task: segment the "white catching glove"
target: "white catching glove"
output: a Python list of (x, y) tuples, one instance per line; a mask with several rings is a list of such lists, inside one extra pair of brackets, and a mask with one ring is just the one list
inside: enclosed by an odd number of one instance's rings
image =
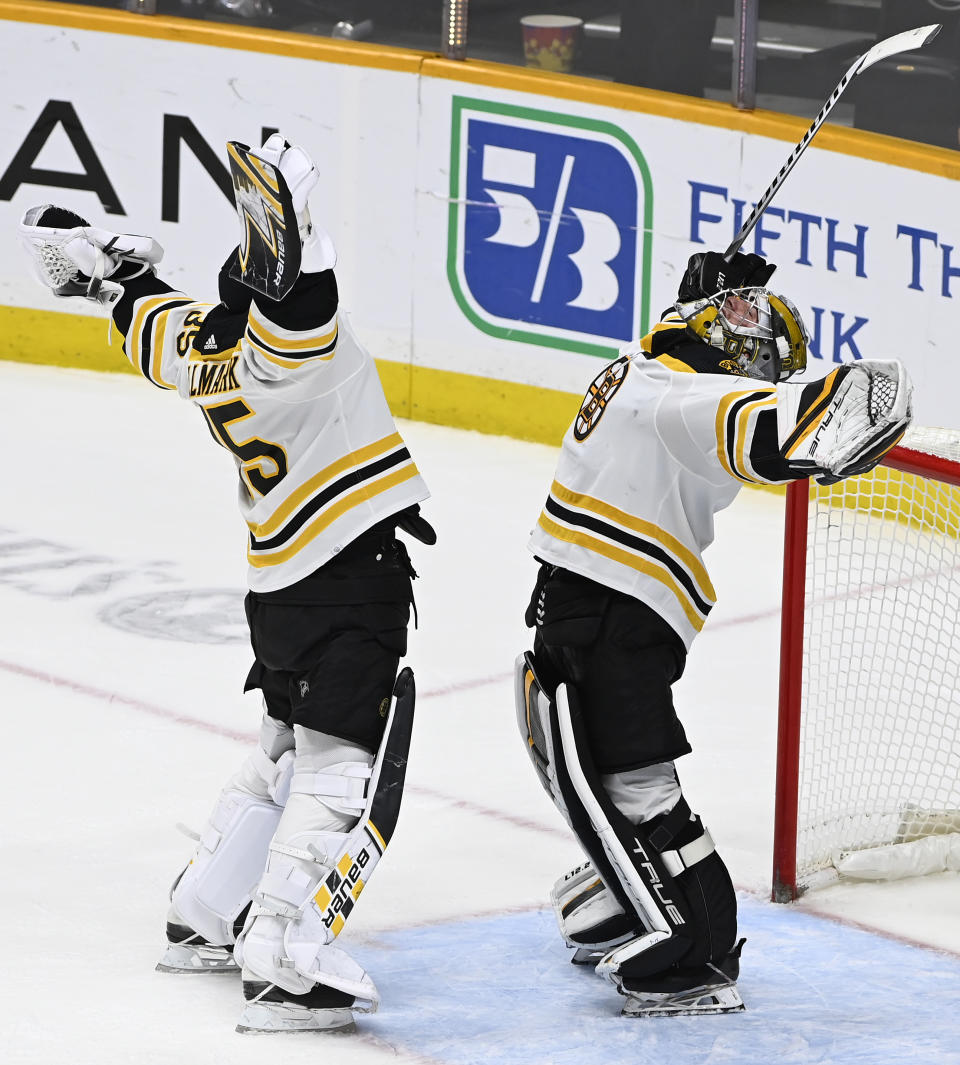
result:
[[(866, 472), (874, 467), (902, 436), (912, 419), (912, 385), (905, 369), (899, 361), (861, 361), (844, 366), (837, 371), (826, 406), (820, 398), (798, 421), (787, 438), (787, 459), (801, 465), (808, 464), (824, 472), (817, 479), (820, 484), (829, 484), (851, 475)], [(792, 435), (796, 442), (791, 447), (788, 440)]]
[(90, 226), (82, 217), (64, 208), (47, 204), (28, 208), (19, 226), (20, 242), (31, 258), (35, 277), (60, 298), (76, 296), (109, 306), (119, 298), (123, 290), (119, 280), (127, 281), (152, 269), (163, 256), (163, 248), (150, 237), (133, 234), (121, 234)]

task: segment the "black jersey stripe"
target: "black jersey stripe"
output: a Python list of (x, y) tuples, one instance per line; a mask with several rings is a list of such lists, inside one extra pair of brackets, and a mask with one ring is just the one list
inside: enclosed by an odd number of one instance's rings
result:
[[(757, 480), (741, 470), (736, 459), (736, 448), (738, 436), (737, 425), (738, 416), (744, 407), (752, 403), (770, 398), (770, 390), (765, 390), (746, 394), (735, 401), (731, 406), (727, 414), (724, 446), (730, 468), (739, 479), (750, 482)], [(745, 448), (745, 455), (750, 450)]]
[(273, 550), (282, 546), (295, 536), (313, 516), (338, 497), (375, 478), (390, 469), (413, 460), (406, 446), (379, 459), (351, 471), (330, 484), (306, 501), (291, 517), (281, 530), (272, 537), (259, 540), (250, 532), (250, 548), (252, 552)]
[(645, 555), (666, 568), (686, 592), (700, 613), (706, 616), (712, 608), (712, 604), (701, 595), (694, 579), (686, 568), (657, 543), (621, 529), (595, 516), (572, 510), (557, 502), (553, 496), (548, 496), (545, 507), (548, 513), (568, 524), (597, 533), (637, 553)]
[(148, 312), (140, 329), (138, 338), (140, 350), (140, 370), (144, 377), (159, 388), (169, 392), (170, 386), (157, 381), (151, 373), (153, 334), (153, 327), (159, 315), (196, 301), (184, 298), (166, 301), (152, 311)]
[(247, 338), (250, 342), (276, 358), (292, 362), (306, 360), (327, 354), (336, 348), (339, 337), (337, 328), (334, 329), (334, 336), (332, 341), (323, 347), (311, 348), (301, 350), (279, 349), (269, 344), (248, 323), (246, 331)]
[(821, 385), (822, 390), (798, 421), (796, 426), (783, 445), (782, 454), (789, 457), (792, 451), (812, 430), (815, 424), (819, 422), (835, 395), (847, 373), (840, 374), (839, 370), (834, 372), (821, 382), (816, 382), (806, 388), (804, 392), (813, 391), (816, 385)]

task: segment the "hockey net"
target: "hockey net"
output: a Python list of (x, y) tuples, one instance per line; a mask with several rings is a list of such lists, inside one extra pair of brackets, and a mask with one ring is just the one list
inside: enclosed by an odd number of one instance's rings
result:
[(799, 481), (788, 489), (784, 574), (773, 898), (782, 902), (848, 874), (876, 880), (954, 867), (960, 856), (960, 466), (960, 430), (912, 429), (874, 472), (827, 487)]

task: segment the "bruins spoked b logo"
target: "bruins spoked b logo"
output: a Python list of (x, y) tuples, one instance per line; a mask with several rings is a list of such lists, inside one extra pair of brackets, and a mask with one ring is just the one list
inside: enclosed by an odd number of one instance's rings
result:
[(582, 405), (574, 424), (574, 437), (580, 441), (585, 440), (597, 425), (607, 406), (626, 377), (629, 367), (629, 360), (625, 357), (621, 357), (604, 368), (589, 386)]

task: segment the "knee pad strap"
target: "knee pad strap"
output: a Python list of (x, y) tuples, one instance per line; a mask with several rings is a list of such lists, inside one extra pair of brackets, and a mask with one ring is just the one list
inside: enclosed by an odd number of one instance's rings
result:
[(716, 850), (714, 841), (708, 829), (704, 828), (702, 834), (688, 844), (673, 850), (662, 851), (660, 857), (671, 876), (675, 877), (705, 859)]
[(327, 805), (340, 812), (359, 814), (366, 808), (368, 786), (373, 770), (368, 764), (360, 762), (345, 762), (329, 766), (321, 772), (295, 772), (290, 787), (291, 793), (310, 794), (320, 799)]

